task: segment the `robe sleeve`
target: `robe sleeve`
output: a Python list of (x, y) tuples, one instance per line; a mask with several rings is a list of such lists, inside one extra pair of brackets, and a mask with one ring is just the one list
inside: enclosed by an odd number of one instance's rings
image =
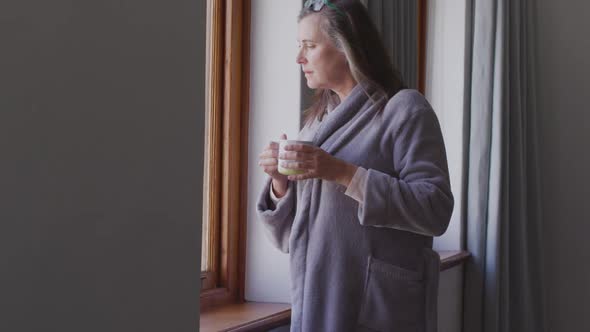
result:
[(291, 229), (295, 214), (296, 200), (296, 183), (292, 181), (289, 182), (289, 186), (287, 192), (276, 204), (271, 200), (270, 193), (270, 187), (271, 178), (266, 181), (258, 200), (257, 207), (257, 212), (259, 219), (262, 223), (266, 231), (267, 236), (275, 247), (285, 253), (289, 253), (289, 240)]
[(446, 231), (453, 210), (454, 200), (451, 192), (445, 147), (439, 123), (433, 110), (423, 108), (409, 116), (396, 130), (392, 130), (392, 152), (394, 167), (397, 175), (391, 175), (369, 168), (367, 179), (363, 189), (364, 193), (364, 203), (359, 205), (358, 215), (361, 224), (367, 226), (388, 227), (429, 236), (440, 236)]

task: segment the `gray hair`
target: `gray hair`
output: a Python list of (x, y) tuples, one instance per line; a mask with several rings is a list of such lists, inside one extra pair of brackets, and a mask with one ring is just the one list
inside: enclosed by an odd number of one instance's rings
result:
[[(315, 14), (320, 15), (320, 30), (328, 36), (338, 49), (343, 52), (348, 62), (353, 78), (359, 83), (372, 85), (378, 92), (382, 96), (389, 98), (405, 87), (400, 72), (394, 68), (379, 34), (366, 9), (358, 0), (331, 0), (330, 2), (338, 8), (338, 11), (329, 6), (324, 6), (317, 13), (310, 8), (303, 8), (298, 17), (299, 22), (307, 16)], [(305, 112), (305, 122), (308, 123), (317, 118), (321, 120), (330, 101), (334, 99), (334, 93), (328, 89), (317, 89), (315, 95), (315, 101)]]

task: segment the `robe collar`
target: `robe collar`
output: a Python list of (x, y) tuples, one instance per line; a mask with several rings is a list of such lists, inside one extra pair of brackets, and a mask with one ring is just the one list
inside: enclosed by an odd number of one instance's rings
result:
[(347, 98), (327, 114), (324, 117), (313, 139), (313, 144), (316, 146), (321, 146), (332, 134), (349, 121), (360, 111), (365, 110), (374, 104), (380, 104), (384, 97), (379, 95), (371, 84), (367, 83), (358, 83), (351, 91)]

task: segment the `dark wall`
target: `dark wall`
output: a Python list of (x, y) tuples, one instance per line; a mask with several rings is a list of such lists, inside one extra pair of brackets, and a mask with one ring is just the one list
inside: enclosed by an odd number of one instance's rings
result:
[(202, 192), (205, 44), (205, 0), (106, 0), (96, 1), (52, 0), (9, 0), (0, 2), (0, 331), (196, 331), (198, 327), (198, 310)]
[(590, 240), (590, 209), (588, 209), (590, 196), (590, 130), (590, 114), (588, 104), (590, 81), (590, 39), (588, 35), (590, 24), (587, 14), (590, 10), (590, 3), (586, 1), (567, 0), (563, 1), (542, 0), (537, 2), (538, 40), (538, 73), (541, 159), (540, 168), (542, 172), (544, 228), (544, 257), (547, 300), (547, 314), (549, 321), (549, 331), (590, 331)]

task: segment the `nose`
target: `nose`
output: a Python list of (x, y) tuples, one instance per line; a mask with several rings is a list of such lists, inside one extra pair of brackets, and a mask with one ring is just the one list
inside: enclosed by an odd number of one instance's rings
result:
[(296, 63), (298, 64), (302, 64), (306, 63), (306, 60), (304, 55), (303, 54), (303, 48), (301, 47), (298, 52), (296, 58)]

